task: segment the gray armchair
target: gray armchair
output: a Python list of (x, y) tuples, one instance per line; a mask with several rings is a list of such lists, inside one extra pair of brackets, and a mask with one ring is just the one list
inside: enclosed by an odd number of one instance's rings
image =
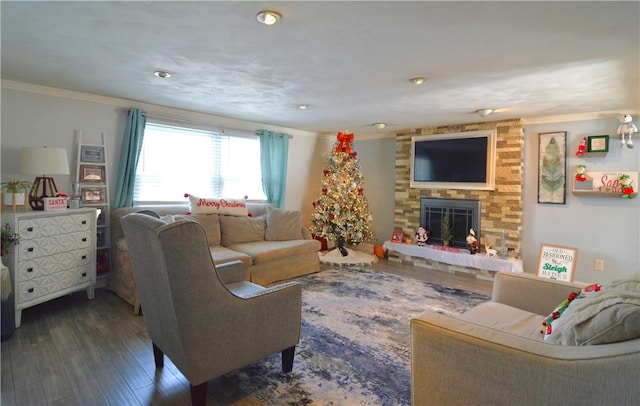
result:
[(144, 214), (134, 213), (123, 217), (122, 222), (131, 258), (134, 277), (149, 335), (152, 341), (156, 368), (163, 368), (163, 355), (167, 355), (190, 383), (192, 405), (206, 405), (207, 381), (260, 360), (276, 352), (282, 352), (282, 368), (285, 373), (292, 370), (295, 348), (300, 338), (301, 310), (301, 285), (295, 281), (267, 288), (245, 281), (242, 263), (238, 262), (215, 266), (211, 258), (204, 229), (196, 222), (182, 220), (170, 223)]

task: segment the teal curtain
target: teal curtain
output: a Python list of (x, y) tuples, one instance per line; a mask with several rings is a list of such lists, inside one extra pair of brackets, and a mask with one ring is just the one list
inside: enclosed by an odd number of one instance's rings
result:
[(273, 204), (280, 208), (284, 208), (287, 174), (289, 135), (282, 133), (277, 133), (266, 130), (259, 130), (261, 154), (261, 165), (263, 190), (267, 197), (268, 202)]
[(128, 113), (122, 146), (121, 150), (119, 172), (117, 180), (115, 198), (112, 205), (113, 210), (120, 207), (129, 207), (133, 206), (134, 190), (134, 183), (139, 156), (142, 146), (146, 122), (146, 118), (144, 112), (135, 108), (131, 108)]

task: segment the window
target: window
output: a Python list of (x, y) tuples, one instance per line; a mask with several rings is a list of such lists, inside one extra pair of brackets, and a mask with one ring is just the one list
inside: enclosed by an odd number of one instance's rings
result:
[(134, 185), (134, 204), (144, 204), (178, 202), (183, 202), (185, 193), (203, 197), (219, 197), (240, 198), (246, 196), (251, 200), (266, 200), (262, 187), (260, 161), (260, 141), (257, 136), (238, 133), (195, 129), (155, 123), (147, 123)]

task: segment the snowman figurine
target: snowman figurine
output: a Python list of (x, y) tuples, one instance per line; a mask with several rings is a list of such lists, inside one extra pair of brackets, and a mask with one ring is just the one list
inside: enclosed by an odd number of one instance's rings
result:
[(617, 132), (621, 137), (621, 148), (626, 145), (628, 149), (633, 149), (633, 145), (632, 138), (634, 133), (638, 132), (637, 128), (632, 122), (632, 115), (624, 115), (619, 118), (621, 123), (618, 128)]

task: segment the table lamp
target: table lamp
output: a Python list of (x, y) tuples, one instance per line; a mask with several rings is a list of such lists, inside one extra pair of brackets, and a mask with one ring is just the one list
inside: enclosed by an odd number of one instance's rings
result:
[(21, 164), (21, 173), (25, 174), (40, 175), (35, 180), (29, 195), (29, 203), (33, 210), (44, 210), (44, 197), (55, 197), (58, 193), (54, 179), (48, 175), (69, 175), (69, 167), (66, 149), (62, 148), (34, 147), (27, 147), (22, 149)]

